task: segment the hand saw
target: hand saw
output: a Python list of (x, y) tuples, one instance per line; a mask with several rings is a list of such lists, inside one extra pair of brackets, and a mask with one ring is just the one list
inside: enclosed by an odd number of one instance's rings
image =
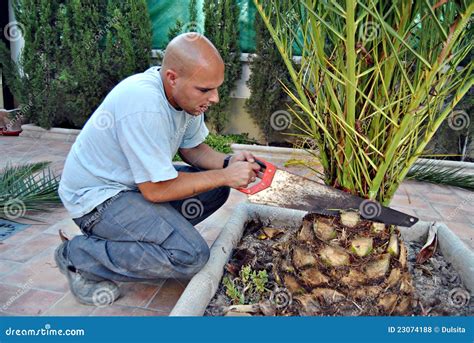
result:
[(279, 169), (273, 164), (262, 159), (259, 159), (255, 161), (260, 165), (263, 176), (260, 177), (260, 181), (248, 188), (238, 188), (240, 192), (247, 194), (250, 202), (254, 203), (295, 209), (333, 216), (339, 215), (340, 211), (357, 210), (363, 218), (384, 223), (410, 227), (418, 221), (418, 218), (409, 215), (384, 206), (377, 202), (372, 200), (362, 198), (300, 176)]

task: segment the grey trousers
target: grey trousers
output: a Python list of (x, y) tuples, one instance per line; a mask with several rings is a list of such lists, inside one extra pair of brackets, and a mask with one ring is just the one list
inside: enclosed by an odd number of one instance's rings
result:
[[(200, 270), (209, 259), (209, 249), (207, 243), (193, 226), (209, 216), (222, 206), (228, 198), (230, 191), (229, 187), (221, 187), (187, 199), (165, 203), (153, 203), (146, 200), (139, 191), (123, 191), (96, 207), (94, 211), (74, 220), (83, 233), (69, 241), (66, 252), (69, 263), (87, 278), (98, 280), (104, 279), (119, 281), (142, 281), (166, 278), (189, 278)], [(195, 172), (200, 170), (187, 166), (174, 166), (178, 171)]]

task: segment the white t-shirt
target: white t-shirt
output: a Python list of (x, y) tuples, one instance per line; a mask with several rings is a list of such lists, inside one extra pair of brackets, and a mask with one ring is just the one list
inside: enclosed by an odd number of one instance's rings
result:
[(88, 213), (97, 206), (123, 190), (137, 189), (137, 184), (148, 181), (155, 182), (176, 178), (178, 174), (171, 161), (179, 148), (192, 148), (203, 142), (209, 132), (204, 122), (204, 115), (194, 116), (182, 111), (178, 111), (171, 106), (166, 98), (158, 67), (153, 67), (142, 73), (134, 75), (122, 81), (111, 91), (86, 123), (68, 155), (59, 186), (59, 196), (72, 218), (78, 218)]

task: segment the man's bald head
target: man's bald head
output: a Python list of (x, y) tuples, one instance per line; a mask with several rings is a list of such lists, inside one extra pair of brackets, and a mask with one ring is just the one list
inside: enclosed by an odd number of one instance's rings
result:
[(187, 112), (194, 115), (199, 115), (207, 111), (208, 107), (216, 104), (219, 100), (218, 87), (224, 82), (225, 67), (224, 63), (219, 53), (212, 43), (205, 37), (198, 33), (184, 33), (173, 39), (168, 45), (166, 49), (160, 72), (161, 77), (167, 98), (171, 105), (178, 109), (183, 109)]
[(223, 67), (224, 63), (218, 51), (209, 39), (199, 33), (191, 32), (184, 33), (176, 37), (167, 45), (162, 64), (162, 69), (172, 69), (183, 76), (191, 76), (196, 70), (196, 68), (204, 68), (215, 67), (220, 65)]

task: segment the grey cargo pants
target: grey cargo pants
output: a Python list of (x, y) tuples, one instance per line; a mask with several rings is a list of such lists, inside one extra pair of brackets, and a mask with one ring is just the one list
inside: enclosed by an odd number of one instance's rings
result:
[[(70, 263), (87, 278), (99, 280), (104, 279), (118, 281), (142, 281), (166, 278), (189, 278), (200, 270), (209, 259), (209, 249), (206, 242), (194, 227), (221, 207), (228, 198), (230, 191), (229, 187), (221, 187), (187, 199), (165, 203), (153, 203), (146, 200), (139, 191), (123, 191), (98, 206), (91, 212), (74, 220), (84, 234), (72, 238), (67, 247), (67, 257)], [(178, 171), (195, 172), (200, 170), (187, 166), (174, 166)]]

